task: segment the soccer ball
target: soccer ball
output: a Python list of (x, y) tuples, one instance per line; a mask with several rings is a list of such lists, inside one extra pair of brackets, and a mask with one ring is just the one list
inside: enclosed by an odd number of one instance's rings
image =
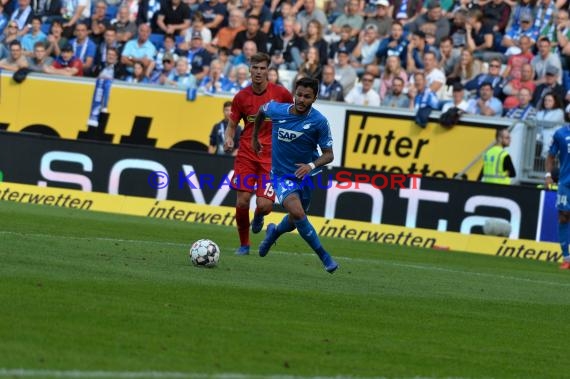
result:
[(190, 260), (194, 266), (209, 267), (214, 267), (218, 264), (220, 255), (220, 249), (216, 243), (208, 239), (202, 239), (193, 243), (190, 249)]

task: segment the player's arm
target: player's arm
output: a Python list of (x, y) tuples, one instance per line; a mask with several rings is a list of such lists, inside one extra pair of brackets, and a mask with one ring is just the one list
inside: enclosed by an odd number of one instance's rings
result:
[(234, 139), (236, 131), (237, 125), (237, 123), (230, 118), (228, 122), (228, 125), (225, 132), (224, 143), (224, 148), (225, 152), (232, 152), (234, 148)]
[(263, 124), (264, 121), (266, 116), (265, 111), (266, 105), (262, 105), (264, 106), (261, 106), (256, 116), (254, 123), (254, 127), (252, 135), (252, 148), (255, 153), (259, 154), (262, 148), (261, 144), (260, 144), (258, 136), (259, 130)]
[(298, 163), (295, 165), (299, 168), (295, 172), (295, 176), (298, 178), (303, 178), (307, 175), (313, 170), (318, 167), (324, 166), (332, 162), (334, 158), (334, 156), (332, 148), (321, 148), (322, 154), (319, 158), (312, 162), (306, 163)]
[(545, 187), (549, 189), (550, 189), (553, 183), (552, 174), (551, 175), (553, 168), (554, 170), (555, 159), (554, 155), (553, 155), (549, 153), (546, 158), (545, 163), (545, 168), (546, 172), (545, 177)]

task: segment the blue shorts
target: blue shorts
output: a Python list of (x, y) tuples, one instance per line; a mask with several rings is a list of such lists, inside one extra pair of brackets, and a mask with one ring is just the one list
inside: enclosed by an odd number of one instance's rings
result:
[(559, 184), (557, 192), (556, 201), (556, 208), (560, 211), (570, 211), (570, 187), (566, 186), (562, 184)]
[(290, 178), (279, 177), (279, 178), (272, 176), (272, 181), (278, 203), (283, 204), (284, 200), (290, 195), (296, 193), (300, 200), (303, 208), (306, 212), (308, 209), (310, 204), (312, 191), (314, 187), (313, 180), (311, 177), (301, 180), (292, 177)]

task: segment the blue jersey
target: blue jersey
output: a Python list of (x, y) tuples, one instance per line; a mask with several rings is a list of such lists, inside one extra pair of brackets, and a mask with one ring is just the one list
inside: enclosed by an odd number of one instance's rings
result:
[(566, 186), (570, 186), (570, 125), (567, 124), (556, 131), (552, 139), (549, 151), (549, 154), (559, 158), (560, 165), (559, 184)]
[(292, 176), (298, 168), (295, 164), (300, 163), (308, 164), (319, 157), (317, 146), (323, 149), (331, 149), (333, 144), (331, 132), (328, 121), (320, 112), (313, 108), (305, 115), (296, 115), (289, 112), (293, 104), (270, 102), (263, 105), (263, 110), (272, 121), (272, 175), (277, 177)]

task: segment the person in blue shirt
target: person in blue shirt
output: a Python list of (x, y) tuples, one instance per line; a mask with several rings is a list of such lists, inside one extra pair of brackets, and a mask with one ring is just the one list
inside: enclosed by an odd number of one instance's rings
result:
[[(266, 256), (270, 248), (282, 234), (298, 229), (299, 233), (319, 257), (327, 272), (332, 273), (338, 268), (338, 264), (322, 246), (317, 233), (305, 214), (309, 206), (313, 184), (309, 179), (311, 174), (317, 173), (317, 169), (333, 161), (334, 157), (332, 148), (333, 144), (329, 123), (321, 113), (312, 107), (317, 98), (319, 86), (318, 80), (304, 77), (296, 82), (294, 93), (294, 104), (270, 102), (263, 105), (256, 116), (252, 140), (252, 149), (258, 154), (264, 147), (259, 143), (258, 134), (265, 118), (272, 119), (272, 160), (271, 179), (277, 198), (288, 213), (278, 225), (268, 224), (265, 238), (259, 246), (259, 256)], [(323, 155), (318, 154), (317, 146), (321, 149)]]
[(570, 125), (566, 124), (555, 132), (549, 150), (545, 165), (546, 172), (545, 177), (545, 182), (546, 188), (550, 188), (553, 184), (552, 173), (554, 169), (555, 159), (557, 157), (560, 165), (557, 195), (556, 200), (556, 206), (558, 210), (558, 222), (559, 220), (558, 233), (563, 257), (563, 261), (560, 267), (562, 269), (570, 269), (570, 255), (569, 251), (570, 233), (570, 137)]

